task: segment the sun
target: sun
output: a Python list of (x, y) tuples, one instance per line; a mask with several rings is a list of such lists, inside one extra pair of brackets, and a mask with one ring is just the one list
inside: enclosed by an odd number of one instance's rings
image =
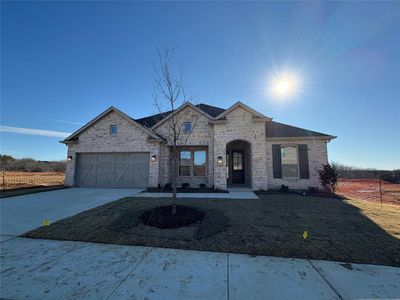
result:
[(276, 98), (288, 98), (293, 96), (298, 92), (299, 86), (299, 80), (297, 75), (293, 73), (280, 73), (282, 74), (275, 75), (270, 84), (270, 90), (272, 95)]

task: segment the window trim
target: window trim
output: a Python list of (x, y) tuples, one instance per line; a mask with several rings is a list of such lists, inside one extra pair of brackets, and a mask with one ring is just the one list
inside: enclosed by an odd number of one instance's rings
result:
[[(292, 179), (299, 179), (300, 177), (299, 161), (298, 144), (282, 144), (280, 145), (281, 155), (281, 166), (282, 180), (283, 178)], [(285, 147), (292, 147), (296, 149), (296, 156), (297, 172), (297, 176), (284, 176), (283, 167), (284, 163), (283, 165), (282, 149)]]
[[(186, 133), (191, 133), (193, 129), (192, 126), (192, 122), (188, 121), (184, 121), (186, 122), (183, 122), (182, 127), (183, 125), (183, 132)], [(190, 125), (190, 129), (188, 130), (186, 129), (186, 125)]]
[[(110, 136), (116, 136), (118, 133), (118, 126), (116, 125), (110, 125)], [(115, 133), (113, 133), (113, 128), (115, 128)]]
[[(178, 160), (178, 174), (177, 174), (179, 178), (186, 178), (190, 179), (199, 178), (203, 179), (208, 177), (208, 170), (209, 170), (208, 166), (209, 154), (208, 147), (206, 146), (192, 146), (186, 147), (181, 145), (178, 149), (178, 154), (177, 152)], [(205, 170), (205, 175), (197, 176), (194, 173), (194, 166), (195, 168), (194, 159), (194, 153), (198, 151), (205, 151), (205, 156), (206, 154), (205, 161), (205, 166), (204, 164)], [(191, 153), (190, 166), (190, 175), (180, 175), (179, 173), (179, 169), (181, 165), (180, 160), (180, 153), (185, 151), (189, 151)]]

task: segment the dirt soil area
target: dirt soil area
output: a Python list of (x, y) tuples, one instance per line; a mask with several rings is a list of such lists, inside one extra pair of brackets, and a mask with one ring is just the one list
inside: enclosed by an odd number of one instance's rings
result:
[[(204, 219), (188, 226), (174, 229), (161, 229), (151, 226), (146, 226), (140, 218), (144, 211), (160, 206), (169, 205), (171, 200), (167, 198), (152, 199), (146, 198), (124, 198), (87, 211), (24, 234), (25, 237), (132, 245), (139, 245), (172, 248), (239, 253), (246, 253), (252, 255), (269, 255), (273, 256), (331, 260), (346, 262), (365, 263), (400, 266), (400, 209), (396, 206), (384, 205), (358, 200), (346, 200), (334, 198), (325, 198), (287, 194), (289, 195), (260, 195), (260, 199), (254, 200), (192, 199), (178, 199), (178, 204), (195, 208), (205, 212)], [(306, 230), (308, 234), (307, 238), (302, 237)]]

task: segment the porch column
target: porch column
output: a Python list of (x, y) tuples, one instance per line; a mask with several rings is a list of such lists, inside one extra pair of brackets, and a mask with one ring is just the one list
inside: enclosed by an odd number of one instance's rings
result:
[[(227, 185), (226, 162), (226, 144), (223, 131), (220, 125), (215, 125), (214, 128), (214, 185), (215, 189), (227, 189)], [(223, 159), (223, 164), (218, 166), (217, 159), (221, 155)]]

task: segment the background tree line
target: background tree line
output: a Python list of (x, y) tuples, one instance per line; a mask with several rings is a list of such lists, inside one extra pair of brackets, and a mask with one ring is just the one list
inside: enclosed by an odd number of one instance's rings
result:
[(66, 161), (40, 161), (30, 158), (26, 158), (18, 159), (13, 157), (9, 155), (0, 155), (0, 171), (13, 171), (36, 172), (64, 172), (66, 167)]
[(369, 168), (363, 168), (348, 166), (338, 163), (334, 163), (335, 166), (339, 174), (339, 178), (354, 179), (380, 179), (388, 182), (395, 183), (400, 183), (400, 169), (390, 170), (380, 170)]

